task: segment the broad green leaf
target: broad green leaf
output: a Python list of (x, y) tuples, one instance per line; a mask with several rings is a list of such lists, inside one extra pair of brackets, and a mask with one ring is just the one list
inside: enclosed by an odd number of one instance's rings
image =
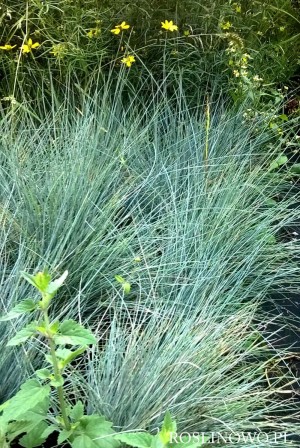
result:
[(23, 343), (31, 337), (37, 334), (37, 330), (36, 330), (38, 323), (34, 322), (29, 324), (19, 331), (16, 334), (13, 338), (8, 341), (7, 346), (12, 346), (19, 345)]
[(72, 429), (70, 430), (61, 430), (59, 433), (57, 441), (58, 444), (62, 444), (64, 442), (72, 435), (73, 431)]
[(19, 303), (14, 307), (12, 309), (9, 313), (1, 317), (0, 318), (0, 322), (7, 321), (14, 319), (18, 317), (23, 314), (31, 312), (37, 308), (37, 304), (31, 299), (25, 299)]
[(290, 167), (290, 171), (297, 174), (300, 174), (300, 163), (296, 163), (294, 164)]
[(50, 330), (53, 335), (57, 333), (59, 328), (60, 323), (58, 322), (60, 321), (55, 321), (57, 322), (53, 322), (50, 326)]
[(59, 278), (49, 283), (47, 287), (46, 292), (51, 295), (55, 294), (60, 287), (61, 287), (68, 275), (68, 271), (66, 270)]
[(288, 160), (287, 156), (283, 155), (281, 155), (279, 156), (271, 162), (269, 167), (269, 171), (272, 171), (276, 169), (285, 164)]
[[(6, 421), (17, 420), (25, 414), (34, 409), (41, 403), (45, 403), (45, 400), (49, 398), (50, 390), (50, 385), (45, 385), (41, 386), (39, 382), (35, 379), (29, 379), (22, 385), (20, 390), (15, 396), (11, 398), (9, 402), (9, 406), (5, 408), (3, 412), (3, 416)], [(26, 415), (26, 419), (29, 417)]]
[(59, 333), (54, 336), (55, 343), (58, 345), (63, 345), (67, 344), (74, 345), (86, 345), (95, 344), (96, 340), (92, 333), (79, 324), (73, 320), (69, 320), (62, 322), (59, 329)]
[(283, 121), (288, 121), (288, 116), (286, 114), (282, 114), (277, 117), (279, 118)]
[(83, 346), (74, 351), (68, 350), (69, 354), (59, 361), (59, 365), (60, 369), (62, 369), (66, 367), (69, 364), (76, 358), (84, 352), (87, 348), (87, 346)]
[(69, 414), (69, 415), (74, 421), (78, 421), (83, 417), (84, 413), (84, 406), (82, 402), (80, 401), (78, 401), (72, 408)]
[(51, 375), (51, 380), (50, 382), (51, 386), (55, 387), (55, 388), (63, 386), (64, 382), (64, 380), (62, 376), (60, 375), (56, 377), (53, 375)]
[(177, 427), (176, 422), (172, 420), (171, 414), (168, 410), (165, 415), (163, 424), (160, 432), (159, 433), (160, 440), (165, 444), (169, 443), (170, 442), (172, 433), (176, 433)]
[(50, 378), (51, 374), (50, 370), (49, 370), (45, 368), (44, 369), (40, 369), (35, 372), (38, 377), (39, 378), (43, 379), (47, 379)]
[(116, 435), (115, 438), (121, 442), (126, 444), (127, 445), (138, 448), (151, 448), (151, 444), (155, 436), (152, 435), (148, 433), (142, 432), (137, 432), (133, 433), (121, 433)]
[(98, 446), (89, 436), (85, 434), (82, 434), (78, 436), (71, 442), (71, 447), (74, 448), (98, 448)]
[(20, 439), (19, 444), (24, 447), (26, 448), (30, 448), (39, 447), (46, 441), (47, 437), (48, 436), (45, 437), (43, 433), (48, 428), (48, 424), (47, 423), (42, 421), (37, 425), (30, 431)]
[(76, 436), (84, 435), (91, 439), (94, 443), (93, 448), (118, 448), (120, 444), (114, 437), (116, 432), (112, 428), (112, 423), (108, 421), (107, 422), (103, 416), (93, 415), (88, 416), (83, 416), (80, 420), (80, 424), (76, 430)]

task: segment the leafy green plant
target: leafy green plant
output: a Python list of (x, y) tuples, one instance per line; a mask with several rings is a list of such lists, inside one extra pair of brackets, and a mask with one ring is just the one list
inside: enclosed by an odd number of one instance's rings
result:
[[(57, 279), (52, 281), (50, 274), (46, 271), (33, 275), (23, 272), (22, 276), (41, 293), (41, 300), (37, 301), (26, 299), (17, 304), (8, 314), (2, 317), (1, 321), (13, 320), (23, 314), (30, 314), (36, 311), (40, 314), (40, 318), (29, 323), (23, 328), (8, 342), (7, 346), (14, 346), (22, 344), (30, 338), (37, 337), (46, 339), (47, 345), (46, 361), (50, 367), (35, 371), (36, 378), (30, 378), (22, 385), (20, 391), (8, 401), (1, 405), (2, 414), (0, 420), (2, 446), (8, 447), (11, 442), (21, 435), (20, 444), (27, 448), (36, 447), (43, 443), (52, 432), (58, 431), (58, 444), (68, 439), (73, 448), (84, 446), (96, 447), (100, 446), (100, 442), (91, 442), (94, 437), (109, 437), (108, 447), (115, 448), (119, 444), (112, 437), (114, 433), (109, 422), (102, 416), (97, 415), (85, 416), (83, 403), (79, 401), (71, 405), (66, 400), (64, 389), (64, 371), (66, 367), (86, 350), (89, 345), (97, 343), (91, 332), (73, 320), (66, 320), (61, 322), (57, 319), (50, 320), (48, 312), (54, 297), (68, 275), (67, 270)], [(56, 392), (59, 412), (55, 416), (50, 416), (51, 397), (53, 389)]]
[[(23, 272), (22, 276), (41, 293), (41, 300), (37, 301), (26, 299), (17, 304), (10, 312), (0, 318), (0, 322), (12, 320), (24, 314), (30, 314), (36, 311), (41, 315), (40, 319), (29, 323), (23, 328), (8, 342), (8, 346), (15, 346), (25, 343), (29, 338), (38, 337), (46, 338), (47, 344), (47, 351), (45, 358), (50, 367), (35, 371), (36, 378), (29, 378), (12, 398), (0, 406), (0, 440), (2, 448), (9, 448), (11, 442), (21, 436), (19, 443), (24, 447), (29, 448), (40, 446), (54, 432), (58, 433), (58, 445), (68, 441), (73, 448), (104, 448), (117, 448), (121, 443), (138, 448), (147, 448), (182, 447), (186, 444), (184, 440), (180, 443), (172, 443), (172, 434), (176, 434), (176, 422), (172, 420), (170, 413), (166, 413), (161, 430), (155, 436), (144, 432), (132, 432), (116, 434), (112, 427), (112, 423), (108, 422), (102, 415), (84, 415), (84, 404), (80, 400), (71, 405), (66, 399), (64, 388), (65, 379), (64, 372), (66, 367), (86, 350), (89, 345), (96, 343), (96, 339), (91, 332), (73, 320), (60, 321), (56, 319), (51, 322), (48, 312), (53, 299), (64, 282), (68, 274), (66, 270), (59, 279), (53, 280), (48, 272), (44, 271), (33, 275)], [(49, 411), (51, 406), (52, 390), (56, 391), (59, 412), (53, 415)], [(199, 441), (190, 446), (197, 448), (204, 443)]]

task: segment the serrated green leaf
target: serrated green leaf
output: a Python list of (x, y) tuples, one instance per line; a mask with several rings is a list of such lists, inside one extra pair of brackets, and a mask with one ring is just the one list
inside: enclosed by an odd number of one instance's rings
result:
[(47, 437), (43, 436), (44, 431), (48, 428), (48, 424), (45, 422), (41, 422), (38, 424), (30, 431), (19, 440), (19, 444), (22, 446), (26, 448), (32, 448), (39, 447), (46, 441)]
[(29, 324), (19, 331), (16, 334), (13, 338), (8, 341), (7, 346), (12, 346), (19, 345), (23, 343), (31, 337), (37, 334), (37, 332), (36, 328), (38, 323), (34, 322)]
[(18, 317), (23, 314), (31, 312), (37, 308), (37, 304), (31, 299), (26, 299), (18, 303), (15, 307), (14, 306), (10, 312), (0, 318), (0, 322), (7, 321), (14, 319)]
[(83, 416), (80, 420), (80, 424), (76, 431), (76, 436), (85, 435), (94, 442), (93, 448), (118, 448), (120, 444), (114, 437), (115, 432), (112, 428), (112, 423), (108, 421), (107, 422), (103, 416), (93, 415), (88, 416)]
[(84, 406), (82, 402), (80, 401), (78, 401), (72, 408), (69, 414), (69, 415), (74, 421), (78, 421), (83, 417), (84, 413)]
[(67, 344), (72, 345), (86, 345), (95, 344), (96, 340), (92, 333), (79, 324), (73, 320), (69, 320), (62, 322), (59, 329), (59, 333), (54, 336), (55, 343), (58, 345), (63, 345)]
[(124, 433), (116, 434), (115, 438), (121, 442), (126, 444), (127, 445), (137, 448), (151, 448), (151, 445), (153, 440), (155, 436), (152, 435), (148, 433), (142, 432), (136, 432), (134, 433)]
[[(15, 396), (11, 398), (9, 402), (9, 406), (5, 408), (3, 412), (3, 416), (6, 421), (17, 420), (25, 414), (32, 410), (36, 409), (39, 403), (44, 403), (46, 399), (49, 399), (50, 390), (51, 390), (49, 385), (42, 385), (35, 379), (29, 379), (22, 385), (20, 390)], [(26, 419), (29, 417), (26, 415)]]

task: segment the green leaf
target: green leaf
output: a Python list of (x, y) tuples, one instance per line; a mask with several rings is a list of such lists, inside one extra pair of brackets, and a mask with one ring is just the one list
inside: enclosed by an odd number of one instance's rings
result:
[(115, 438), (121, 442), (126, 444), (127, 445), (138, 448), (151, 448), (151, 445), (153, 440), (155, 436), (152, 435), (148, 433), (142, 432), (136, 432), (134, 433), (121, 433), (116, 435)]
[(176, 433), (177, 427), (176, 422), (172, 420), (171, 414), (168, 410), (165, 415), (163, 424), (160, 432), (159, 433), (160, 440), (165, 444), (169, 443), (172, 433)]
[(288, 116), (286, 114), (282, 114), (277, 117), (283, 121), (288, 121)]
[(64, 442), (72, 435), (73, 431), (72, 429), (70, 430), (61, 430), (59, 433), (59, 435), (57, 441), (58, 444), (62, 444)]
[(14, 319), (18, 317), (23, 314), (31, 312), (37, 308), (37, 304), (31, 299), (25, 299), (19, 303), (14, 307), (12, 309), (9, 313), (1, 317), (0, 318), (0, 322), (7, 321)]
[(115, 279), (118, 283), (122, 284), (125, 283), (125, 279), (121, 276), (119, 275), (115, 275)]
[(51, 380), (50, 382), (51, 386), (56, 387), (54, 388), (60, 387), (64, 385), (64, 380), (62, 376), (60, 375), (59, 374), (56, 378), (54, 375), (51, 375)]
[(68, 271), (66, 270), (59, 278), (49, 283), (49, 284), (47, 287), (46, 292), (51, 295), (55, 294), (60, 287), (61, 287), (68, 275)]
[[(93, 415), (88, 416), (83, 416), (80, 420), (80, 424), (76, 430), (76, 436), (86, 436), (86, 443), (90, 443), (89, 438), (93, 443), (95, 445), (86, 445), (95, 448), (118, 448), (120, 444), (115, 438), (115, 432), (112, 428), (112, 423), (108, 421), (107, 422), (103, 416)], [(80, 446), (80, 439), (76, 443), (75, 447), (80, 448), (78, 447), (86, 448), (85, 445)]]
[(65, 349), (69, 352), (69, 354), (59, 361), (59, 365), (60, 369), (62, 369), (66, 367), (69, 364), (76, 358), (84, 352), (87, 348), (87, 346), (85, 346), (78, 348), (79, 349), (73, 351)]
[(127, 294), (129, 294), (131, 290), (131, 284), (128, 282), (124, 282), (122, 285), (124, 293)]
[(72, 408), (69, 414), (69, 415), (74, 421), (78, 421), (83, 417), (84, 413), (84, 406), (82, 402), (80, 401), (78, 401)]
[(287, 156), (283, 155), (281, 155), (272, 161), (269, 167), (269, 171), (272, 171), (279, 168), (281, 166), (285, 164), (288, 160)]
[(74, 448), (98, 448), (98, 446), (89, 436), (85, 434), (82, 434), (78, 436), (71, 442), (71, 447)]
[(22, 329), (18, 332), (16, 334), (13, 338), (8, 341), (7, 346), (12, 346), (19, 345), (23, 343), (31, 337), (37, 334), (37, 322), (34, 322), (29, 324)]
[(41, 292), (46, 292), (46, 290), (51, 280), (51, 276), (46, 270), (43, 272), (39, 272), (35, 275), (31, 275), (25, 272), (21, 272), (22, 277), (28, 282)]
[(43, 379), (49, 379), (51, 375), (51, 373), (48, 369), (44, 368), (45, 369), (40, 369), (35, 372), (38, 377), (38, 378)]
[(47, 423), (42, 421), (37, 425), (30, 431), (19, 440), (19, 444), (24, 447), (26, 448), (30, 448), (39, 447), (44, 443), (47, 438), (47, 436), (45, 437), (43, 433), (48, 428), (48, 424)]
[[(41, 402), (45, 403), (45, 398), (49, 399), (50, 391), (50, 385), (45, 385), (41, 386), (39, 382), (35, 379), (29, 379), (22, 385), (20, 390), (14, 397), (9, 400), (9, 406), (5, 408), (3, 412), (3, 416), (6, 421), (17, 420), (29, 411), (34, 410)], [(26, 420), (28, 417), (26, 414)]]
[(53, 337), (57, 345), (63, 345), (67, 344), (74, 345), (86, 345), (95, 344), (96, 340), (92, 333), (79, 324), (73, 320), (68, 320), (63, 322), (60, 326), (59, 333)]
[(294, 164), (290, 167), (290, 171), (297, 174), (300, 174), (300, 163), (296, 163)]
[(121, 284), (124, 292), (126, 294), (130, 293), (131, 288), (131, 284), (127, 281), (121, 276), (120, 275), (116, 275), (115, 278), (116, 281)]

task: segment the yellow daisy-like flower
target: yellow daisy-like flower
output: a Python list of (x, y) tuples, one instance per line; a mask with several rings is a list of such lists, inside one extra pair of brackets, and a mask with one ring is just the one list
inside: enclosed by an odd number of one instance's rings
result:
[(37, 42), (33, 43), (32, 39), (30, 37), (25, 45), (24, 43), (21, 48), (23, 54), (24, 53), (29, 53), (34, 49), (40, 46), (41, 45)]
[(4, 46), (0, 46), (1, 51), (2, 50), (9, 51), (16, 47), (16, 45), (13, 45), (13, 46), (9, 44), (5, 44)]
[(227, 22), (221, 23), (220, 27), (224, 30), (227, 30), (231, 28), (232, 26), (232, 25), (228, 20)]
[(120, 34), (121, 31), (131, 28), (130, 27), (129, 23), (128, 25), (124, 20), (121, 24), (114, 26), (116, 27), (112, 29), (111, 32), (116, 35)]
[(168, 31), (174, 32), (172, 31), (178, 31), (178, 26), (174, 24), (172, 20), (171, 21), (165, 20), (166, 21), (162, 22), (161, 23), (162, 28)]
[(136, 61), (134, 56), (130, 55), (127, 56), (123, 58), (122, 58), (121, 62), (127, 66), (127, 67), (131, 67), (132, 63), (134, 63)]

